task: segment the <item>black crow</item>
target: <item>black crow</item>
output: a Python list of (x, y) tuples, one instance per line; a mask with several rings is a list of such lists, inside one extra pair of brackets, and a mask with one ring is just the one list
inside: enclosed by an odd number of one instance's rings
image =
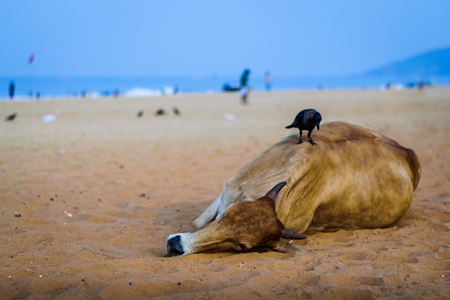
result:
[(165, 111), (164, 110), (160, 108), (161, 109), (158, 109), (155, 113), (156, 116), (165, 115)]
[(311, 138), (311, 133), (315, 126), (319, 131), (320, 127), (320, 123), (322, 120), (321, 114), (314, 109), (305, 109), (298, 113), (295, 119), (291, 125), (284, 127), (288, 129), (291, 128), (298, 128), (300, 133), (300, 139), (298, 144), (302, 144), (302, 130), (308, 130), (308, 134), (309, 142), (313, 145), (317, 145)]
[(137, 114), (138, 119), (139, 118), (143, 116), (144, 112), (143, 110), (139, 110)]
[(5, 121), (14, 121), (17, 116), (17, 113), (12, 113), (14, 114), (8, 115), (6, 118), (5, 116)]
[(175, 114), (176, 115), (180, 115), (180, 112), (178, 108), (176, 106), (175, 108), (174, 106), (173, 111)]

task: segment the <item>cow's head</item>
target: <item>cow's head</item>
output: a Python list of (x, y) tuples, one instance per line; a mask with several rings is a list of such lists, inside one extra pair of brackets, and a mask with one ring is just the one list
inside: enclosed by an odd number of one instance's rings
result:
[(282, 182), (273, 187), (265, 196), (257, 200), (251, 201), (244, 201), (236, 203), (228, 207), (223, 216), (219, 219), (210, 223), (203, 228), (193, 233), (185, 233), (173, 234), (168, 237), (167, 244), (167, 251), (169, 256), (182, 256), (195, 253), (206, 252), (214, 252), (233, 251), (242, 252), (252, 249), (273, 250), (283, 252), (287, 252), (300, 249), (289, 243), (282, 240), (281, 238), (290, 239), (306, 239), (305, 235), (296, 233), (286, 228), (277, 217), (275, 209), (275, 199), (278, 193), (286, 184), (286, 182)]

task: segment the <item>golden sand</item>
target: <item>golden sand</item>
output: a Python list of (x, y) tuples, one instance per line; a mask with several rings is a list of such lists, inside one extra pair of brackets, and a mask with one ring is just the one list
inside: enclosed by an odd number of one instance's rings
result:
[[(367, 299), (374, 298), (397, 299), (448, 299), (450, 292), (450, 88), (433, 88), (424, 90), (382, 91), (369, 90), (341, 91), (304, 91), (251, 93), (248, 106), (239, 105), (239, 94), (187, 95), (147, 98), (88, 99), (0, 103), (1, 118), (16, 111), (18, 115), (14, 122), (0, 122), (0, 206), (1, 262), (0, 283), (1, 299), (141, 299), (145, 298), (250, 299), (260, 297), (290, 299)], [(415, 150), (422, 164), (422, 177), (409, 212), (391, 228), (320, 233), (307, 232), (308, 239), (294, 242), (309, 252), (284, 254), (275, 252), (198, 254), (180, 258), (166, 258), (166, 239), (169, 234), (194, 230), (192, 222), (221, 191), (227, 179), (253, 156), (294, 130), (285, 130), (299, 111), (306, 108), (315, 108), (322, 114), (323, 122), (339, 119), (367, 125)], [(42, 117), (48, 114), (56, 116), (55, 122), (43, 122)], [(166, 110), (166, 116), (153, 115), (159, 107)], [(235, 120), (224, 120), (224, 114), (234, 114)], [(174, 106), (181, 111), (180, 117), (171, 112)], [(145, 111), (141, 119), (136, 116), (139, 110)]]

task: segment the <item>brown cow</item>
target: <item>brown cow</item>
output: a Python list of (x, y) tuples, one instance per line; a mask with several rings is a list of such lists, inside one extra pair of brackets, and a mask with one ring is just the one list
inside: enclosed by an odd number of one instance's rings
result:
[[(222, 192), (202, 214), (194, 221), (194, 225), (201, 229), (193, 233), (183, 233), (170, 235), (167, 243), (168, 255), (180, 256), (194, 253), (232, 250), (237, 251), (244, 251), (259, 247), (283, 251), (288, 251), (294, 248), (279, 238), (299, 239), (305, 237), (294, 232), (302, 233), (308, 229), (324, 231), (330, 231), (339, 229), (376, 228), (390, 226), (404, 215), (411, 204), (413, 192), (418, 185), (421, 170), (419, 161), (413, 150), (403, 147), (396, 142), (364, 126), (338, 121), (324, 124), (317, 134), (317, 145), (313, 147), (309, 144), (297, 145), (298, 134), (292, 134), (284, 138), (253, 158), (229, 179)], [(266, 196), (255, 201), (245, 201), (259, 198), (273, 187), (279, 194), (271, 190)], [(270, 206), (270, 200), (276, 204)]]

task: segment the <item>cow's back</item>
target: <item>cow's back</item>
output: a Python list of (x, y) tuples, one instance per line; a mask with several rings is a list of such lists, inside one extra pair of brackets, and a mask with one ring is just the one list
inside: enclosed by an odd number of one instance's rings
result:
[[(411, 204), (413, 192), (418, 183), (420, 176), (420, 165), (416, 155), (412, 150), (403, 147), (396, 142), (364, 126), (342, 122), (332, 122), (323, 125), (319, 134), (314, 137), (318, 146), (310, 147), (300, 151), (298, 156), (303, 158), (302, 163), (298, 163), (295, 172), (299, 176), (293, 176), (295, 181), (291, 182), (290, 189), (280, 198), (277, 206), (279, 218), (288, 227), (301, 232), (307, 229), (326, 230), (334, 230), (340, 228), (372, 228), (389, 226), (403, 216)], [(289, 136), (291, 141), (295, 142), (295, 136)]]

